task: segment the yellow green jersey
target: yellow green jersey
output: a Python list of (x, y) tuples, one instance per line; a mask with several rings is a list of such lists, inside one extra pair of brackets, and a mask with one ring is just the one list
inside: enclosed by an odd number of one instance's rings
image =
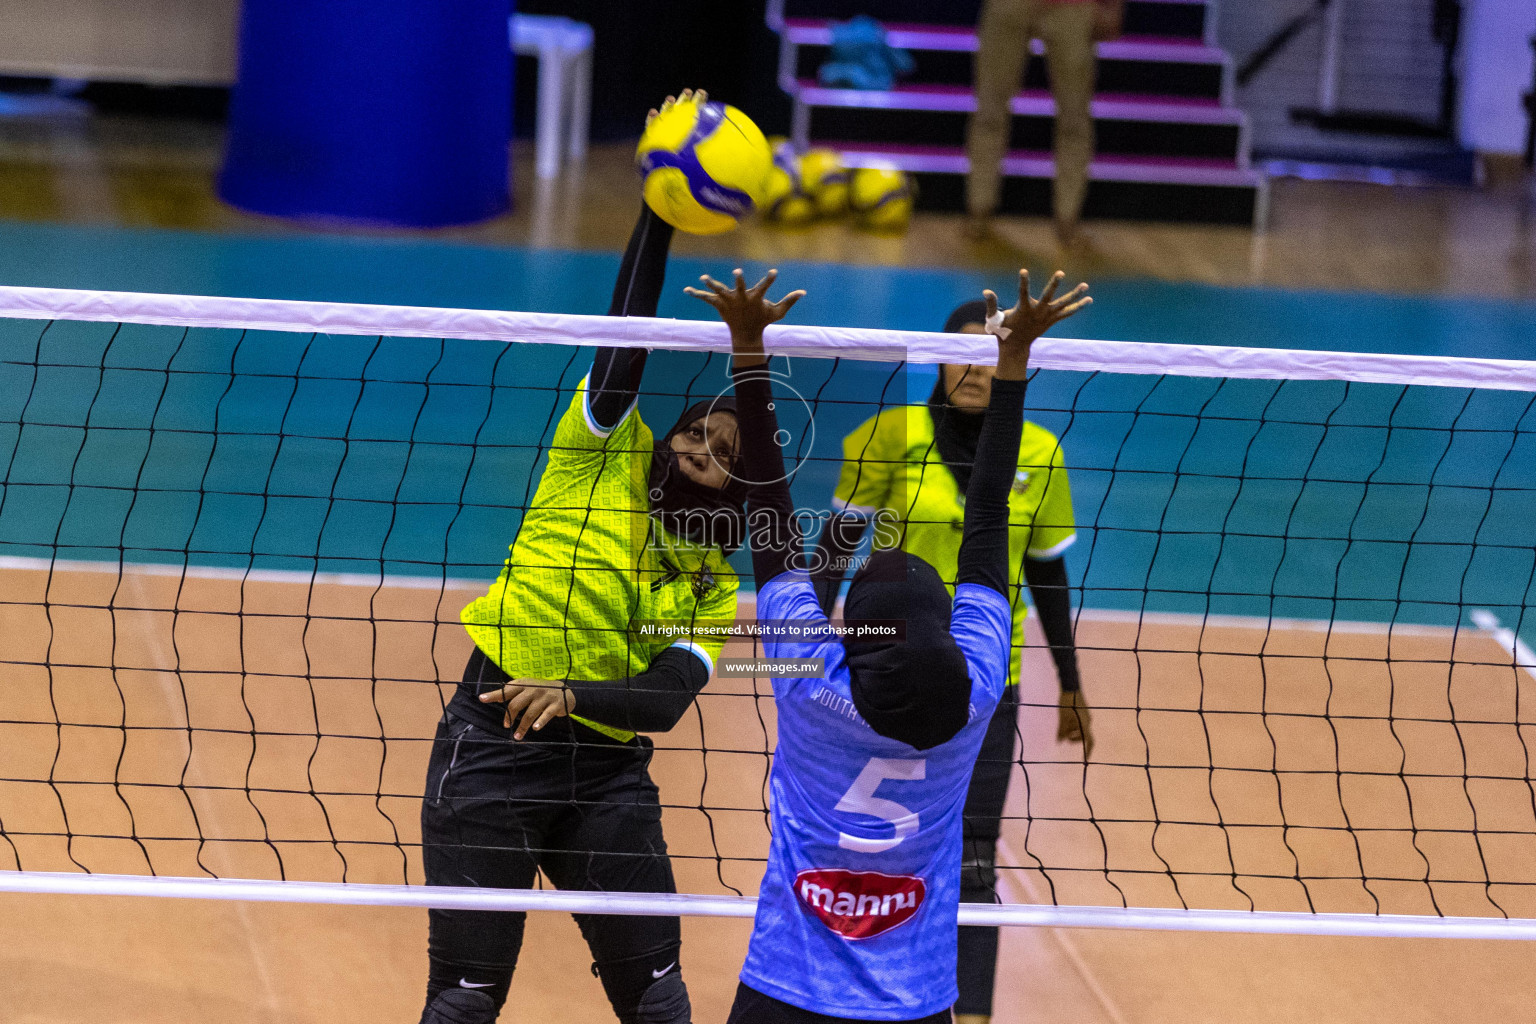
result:
[[(739, 579), (717, 549), (670, 535), (651, 517), (648, 484), (654, 437), (634, 407), (609, 431), (589, 417), (585, 379), (557, 426), (544, 473), (499, 577), (486, 594), (464, 607), (460, 618), (478, 648), (512, 678), (611, 680), (637, 675), (667, 646), (678, 645), (694, 652), (711, 672), (725, 641), (718, 628), (734, 620)], [(635, 734), (572, 715), (578, 722), (626, 742)]]
[[(964, 521), (964, 496), (936, 446), (932, 414), (926, 404), (892, 407), (863, 423), (843, 440), (843, 464), (833, 503), (838, 509), (875, 518), (875, 548), (898, 548), (927, 560), (953, 590)], [(1017, 682), (1027, 608), (1024, 594), (1023, 557), (1044, 560), (1060, 557), (1076, 538), (1068, 478), (1058, 438), (1038, 424), (1024, 423), (1015, 480), (1010, 493), (1009, 598), (1013, 616), (1013, 654), (1009, 677), (1010, 686)]]

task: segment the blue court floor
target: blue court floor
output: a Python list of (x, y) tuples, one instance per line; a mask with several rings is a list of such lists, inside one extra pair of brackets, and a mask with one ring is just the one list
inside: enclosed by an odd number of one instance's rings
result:
[[(619, 254), (496, 247), (356, 236), (220, 234), (0, 221), (0, 284), (600, 314), (606, 309)], [(1303, 292), (1114, 278), (1092, 281), (1096, 307), (1075, 320), (1070, 335), (1136, 341), (1326, 349), (1527, 359), (1536, 354), (1536, 302), (1446, 296), (1408, 297), (1362, 293)], [(1011, 282), (968, 271), (784, 262), (780, 267), (785, 287), (806, 287), (810, 293), (794, 314), (802, 323), (937, 331), (950, 308), (986, 287), (1007, 288)], [(660, 315), (702, 318), (708, 311), (680, 294), (701, 273), (728, 273), (731, 266), (675, 257)], [(1037, 276), (1053, 268), (1031, 267)]]
[[(288, 569), (494, 578), (558, 418), (591, 357), (568, 349), (406, 339), (367, 339), (129, 327), (0, 321), (0, 554)], [(1043, 373), (1031, 389), (1031, 416), (1063, 438), (1081, 541), (1067, 555), (1083, 604), (1100, 608), (1453, 625), (1483, 607), (1533, 637), (1536, 590), (1530, 523), (1536, 520), (1536, 410), (1530, 394), (1311, 382), (1277, 383)], [(350, 237), (248, 236), (0, 223), (0, 282), (11, 284), (591, 313), (604, 311), (619, 255)], [(1527, 358), (1536, 332), (1536, 303), (1248, 289), (1113, 279), (1092, 282), (1096, 305), (1057, 334), (1125, 340)], [(953, 304), (1012, 282), (947, 270), (784, 264), (780, 280), (811, 292), (792, 315), (802, 323), (937, 330)], [(802, 508), (825, 509), (837, 474), (841, 437), (882, 406), (926, 396), (932, 370), (797, 361), (795, 386), (814, 406), (814, 441), (806, 414), (785, 417), (806, 448), (794, 491)], [(670, 355), (652, 360), (642, 413), (663, 430), (687, 401), (723, 387), (724, 361)], [(662, 316), (713, 316), (680, 290), (700, 273), (731, 270), (682, 258), (673, 261)]]

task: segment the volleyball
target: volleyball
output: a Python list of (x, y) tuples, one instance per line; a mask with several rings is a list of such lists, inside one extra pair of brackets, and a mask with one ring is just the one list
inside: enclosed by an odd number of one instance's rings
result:
[(857, 168), (853, 173), (849, 185), (849, 203), (861, 227), (878, 231), (900, 231), (905, 229), (910, 221), (915, 195), (915, 187), (909, 175), (892, 164)]
[(802, 179), (805, 190), (812, 198), (820, 215), (826, 217), (840, 216), (846, 211), (848, 203), (848, 171), (838, 153), (829, 149), (819, 148), (807, 151), (800, 159)]
[(800, 160), (791, 143), (783, 139), (769, 139), (772, 144), (773, 164), (768, 180), (763, 209), (766, 218), (783, 225), (801, 225), (811, 220), (817, 215), (814, 202), (804, 187)]
[(644, 200), (658, 216), (681, 231), (702, 236), (727, 232), (763, 204), (774, 159), (766, 139), (750, 118), (736, 108), (717, 102), (680, 101), (659, 113), (646, 128), (636, 153), (636, 163), (644, 181)]

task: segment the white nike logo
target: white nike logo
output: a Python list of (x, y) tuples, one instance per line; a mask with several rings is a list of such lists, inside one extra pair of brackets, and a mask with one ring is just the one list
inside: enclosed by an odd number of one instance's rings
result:
[(651, 971), (653, 979), (659, 979), (668, 973), (672, 968), (676, 966), (676, 960), (659, 971), (655, 970)]
[(496, 983), (472, 983), (463, 978), (461, 978), (458, 984), (461, 987), (469, 989), (477, 989), (493, 987)]

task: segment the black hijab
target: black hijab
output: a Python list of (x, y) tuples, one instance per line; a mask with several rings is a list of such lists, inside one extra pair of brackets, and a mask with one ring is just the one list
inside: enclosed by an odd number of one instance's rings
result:
[[(858, 712), (877, 733), (923, 751), (952, 739), (969, 721), (970, 678), (964, 656), (950, 632), (952, 600), (937, 571), (920, 557), (895, 549), (875, 552), (853, 578), (844, 605), (845, 626), (891, 622), (904, 628), (903, 639), (845, 637), (844, 644), (850, 671), (850, 694)], [(941, 370), (928, 404), (933, 420), (936, 447), (962, 492), (967, 488), (984, 416), (950, 406)], [(985, 304), (975, 300), (957, 307), (946, 322), (945, 333), (955, 333), (968, 323), (985, 323)]]
[(970, 676), (964, 656), (950, 632), (952, 600), (936, 569), (919, 557), (894, 548), (874, 553), (854, 576), (843, 608), (846, 626), (889, 624), (904, 627), (904, 638), (843, 639), (850, 671), (851, 698), (860, 715), (879, 734), (924, 751), (952, 739), (969, 721)]
[(728, 475), (726, 485), (719, 490), (696, 483), (682, 472), (670, 443), (677, 433), (712, 412), (736, 413), (735, 399), (718, 397), (691, 405), (663, 438), (655, 442), (649, 477), (651, 513), (668, 532), (708, 546), (718, 546), (726, 556), (738, 549), (745, 538), (746, 524), (745, 504), (748, 491), (746, 483), (734, 473)]
[[(958, 409), (950, 404), (941, 365), (938, 379), (927, 402), (933, 422), (935, 444), (945, 465), (954, 476), (961, 494), (966, 492), (985, 414)], [(985, 323), (986, 313), (984, 302), (977, 300), (962, 304), (951, 313), (944, 328), (945, 333), (957, 333), (968, 323)]]

